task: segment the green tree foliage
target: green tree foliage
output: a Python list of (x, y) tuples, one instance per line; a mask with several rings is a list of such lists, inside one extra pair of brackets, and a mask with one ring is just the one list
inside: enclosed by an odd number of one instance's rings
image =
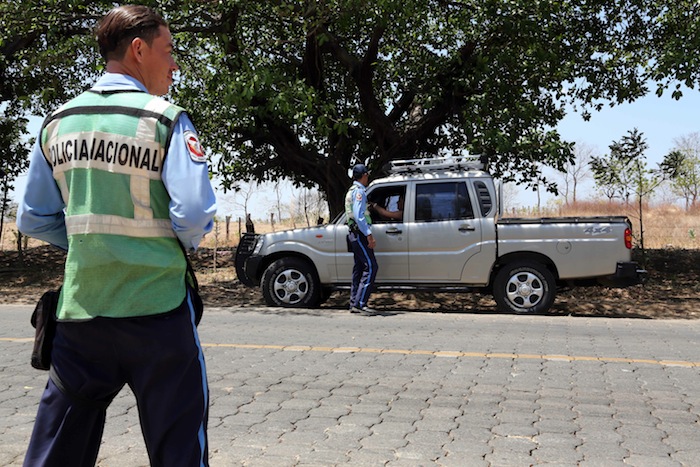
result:
[[(332, 215), (340, 210), (348, 180), (346, 171), (354, 159), (367, 161), (376, 172), (392, 159), (471, 152), (490, 155), (492, 172), (507, 181), (541, 183), (540, 166), (561, 169), (572, 156), (572, 147), (552, 130), (563, 117), (565, 105), (571, 104), (587, 118), (593, 110), (633, 100), (647, 93), (650, 79), (661, 93), (679, 78), (692, 89), (698, 80), (695, 54), (682, 52), (697, 50), (697, 4), (687, 1), (669, 3), (656, 0), (577, 0), (561, 2), (530, 0), (273, 0), (264, 2), (249, 0), (167, 0), (146, 2), (162, 10), (175, 34), (182, 73), (172, 97), (190, 110), (207, 146), (217, 157), (216, 170), (230, 188), (240, 180), (266, 181), (289, 177), (298, 185), (319, 187), (326, 194)], [(0, 72), (2, 101), (41, 112), (86, 86), (100, 69), (89, 30), (112, 3), (72, 0), (6, 0), (1, 5)]]
[(21, 138), (26, 124), (26, 120), (22, 118), (10, 118), (3, 115), (0, 119), (0, 238), (4, 229), (4, 225), (5, 217), (9, 215), (12, 207), (9, 198), (9, 193), (14, 187), (14, 181), (18, 175), (26, 169), (28, 165), (28, 142), (23, 142)]
[(614, 141), (609, 147), (610, 151), (608, 155), (591, 157), (590, 165), (596, 185), (609, 199), (618, 198), (622, 199), (628, 204), (632, 198), (646, 197), (657, 185), (660, 180), (658, 171), (649, 170), (646, 166), (646, 152), (648, 145), (642, 132), (635, 128), (625, 135), (618, 141)]
[(604, 156), (591, 158), (590, 164), (596, 185), (608, 194), (614, 194), (624, 199), (628, 205), (632, 199), (637, 201), (638, 212), (640, 223), (640, 232), (636, 233), (640, 240), (642, 251), (644, 251), (644, 234), (643, 211), (644, 203), (651, 194), (660, 184), (663, 180), (661, 170), (652, 170), (647, 168), (645, 155), (648, 145), (643, 134), (635, 128), (625, 135), (618, 141), (614, 141), (609, 147), (610, 153)]
[(43, 114), (79, 91), (91, 80), (97, 70), (96, 57), (91, 53), (93, 46), (88, 33), (96, 18), (102, 15), (103, 8), (87, 6), (93, 2), (32, 1), (2, 0), (0, 4), (0, 110), (0, 169), (6, 173), (0, 179), (2, 183), (2, 211), (7, 207), (7, 194), (12, 189), (15, 178), (27, 168), (29, 148), (33, 140), (27, 140), (27, 116)]
[[(645, 196), (652, 181), (652, 172), (646, 168), (646, 151), (649, 147), (643, 134), (635, 128), (629, 132), (618, 141), (614, 141), (610, 146), (610, 155), (591, 158), (591, 166), (597, 185), (608, 193), (613, 192), (618, 197), (622, 198), (628, 205), (633, 195)], [(606, 188), (602, 186), (605, 181), (612, 185)]]
[(622, 180), (622, 175), (626, 168), (625, 164), (620, 160), (609, 155), (605, 155), (600, 157), (595, 156), (591, 158), (590, 165), (595, 183), (596, 187), (611, 203), (613, 199), (619, 198), (623, 198), (625, 193), (625, 186)]
[(660, 166), (665, 175), (669, 178), (673, 190), (685, 200), (686, 209), (691, 209), (697, 206), (698, 198), (700, 195), (700, 133), (695, 132), (688, 135), (678, 138), (674, 141), (675, 145), (674, 150), (665, 156), (663, 161)]
[(20, 117), (14, 117), (0, 116), (0, 180), (9, 185), (20, 174), (27, 168), (28, 164), (27, 156), (29, 151), (29, 142), (23, 141), (26, 131), (27, 120)]

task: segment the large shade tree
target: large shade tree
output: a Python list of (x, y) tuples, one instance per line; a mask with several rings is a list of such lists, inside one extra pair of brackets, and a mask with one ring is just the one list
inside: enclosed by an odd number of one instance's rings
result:
[[(553, 130), (570, 104), (585, 117), (603, 106), (630, 101), (650, 91), (661, 93), (678, 83), (694, 88), (698, 80), (698, 56), (691, 52), (699, 46), (696, 3), (689, 1), (663, 2), (659, 0), (575, 0), (564, 2), (521, 0), (298, 0), (292, 1), (222, 0), (215, 2), (187, 0), (147, 2), (162, 11), (174, 30), (182, 72), (172, 97), (191, 111), (205, 142), (216, 156), (215, 168), (228, 187), (240, 180), (265, 181), (288, 177), (301, 186), (318, 186), (327, 196), (331, 213), (339, 212), (348, 181), (347, 170), (353, 160), (367, 161), (376, 172), (392, 159), (468, 152), (490, 155), (491, 171), (509, 181), (541, 182), (540, 166), (562, 168), (572, 155), (572, 147)], [(88, 33), (98, 17), (113, 5), (109, 2), (29, 0), (3, 2), (0, 50), (0, 93), (3, 100), (41, 112), (93, 80), (100, 66)], [(669, 90), (680, 98), (679, 87)]]
[[(90, 8), (76, 2), (61, 2), (2, 0), (0, 4), (0, 112), (0, 184), (3, 214), (7, 205), (8, 192), (14, 188), (14, 180), (27, 168), (29, 149), (35, 135), (27, 135), (29, 116), (43, 114), (85, 87), (85, 83), (90, 82), (95, 75), (97, 67), (91, 43), (90, 28), (105, 9), (96, 6)], [(85, 60), (94, 60), (90, 64)]]

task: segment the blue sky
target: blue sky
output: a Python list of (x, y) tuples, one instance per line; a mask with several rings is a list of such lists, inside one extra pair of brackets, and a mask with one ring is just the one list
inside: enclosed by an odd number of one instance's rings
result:
[[(700, 91), (684, 88), (682, 99), (674, 100), (668, 91), (659, 97), (652, 93), (631, 103), (612, 107), (605, 106), (600, 112), (593, 111), (589, 121), (584, 121), (580, 113), (570, 113), (560, 123), (557, 128), (563, 140), (587, 144), (598, 156), (608, 153), (608, 146), (614, 141), (618, 141), (630, 131), (636, 128), (642, 133), (648, 145), (646, 156), (648, 168), (655, 168), (674, 147), (674, 139), (696, 132), (700, 132)], [(518, 204), (522, 206), (537, 206), (536, 196), (533, 192), (525, 191), (522, 199)], [(584, 185), (582, 194), (577, 199), (585, 199), (592, 186), (592, 181)], [(543, 206), (554, 197), (544, 193), (542, 200)]]
[(599, 112), (594, 112), (588, 122), (584, 121), (579, 114), (569, 114), (557, 127), (564, 140), (586, 143), (596, 148), (603, 154), (608, 151), (608, 146), (614, 141), (619, 140), (635, 127), (646, 137), (649, 148), (646, 154), (648, 163), (662, 162), (663, 158), (672, 148), (674, 139), (700, 130), (700, 91), (685, 88), (683, 96), (679, 101), (672, 99), (669, 91), (661, 97), (651, 94), (632, 103), (604, 109)]

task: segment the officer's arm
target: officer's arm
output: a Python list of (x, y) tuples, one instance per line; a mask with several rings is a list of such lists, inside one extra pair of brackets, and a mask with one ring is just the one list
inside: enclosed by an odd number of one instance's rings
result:
[(390, 211), (386, 209), (382, 206), (375, 203), (370, 208), (377, 212), (381, 216), (387, 219), (396, 220), (402, 220), (403, 215), (403, 211)]
[(172, 224), (174, 231), (187, 250), (196, 249), (205, 234), (211, 231), (216, 210), (216, 199), (209, 178), (208, 168), (205, 157), (198, 157), (197, 150), (187, 143), (186, 136), (196, 134), (194, 127), (187, 115), (182, 114), (176, 123), (169, 150), (163, 165), (162, 179), (171, 199), (169, 207)]
[(355, 192), (355, 196), (353, 200), (353, 214), (355, 218), (358, 228), (363, 235), (368, 236), (372, 235), (371, 229), (365, 217), (366, 208), (366, 196), (358, 196), (359, 190)]
[(52, 168), (44, 157), (37, 139), (31, 156), (25, 192), (20, 198), (17, 215), (17, 226), (19, 231), (28, 236), (45, 241), (64, 250), (68, 250), (68, 242), (65, 221), (64, 209), (65, 205), (59, 189), (53, 177)]

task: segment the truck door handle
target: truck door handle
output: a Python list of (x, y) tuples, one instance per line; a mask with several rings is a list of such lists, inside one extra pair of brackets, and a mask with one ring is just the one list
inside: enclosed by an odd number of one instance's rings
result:
[(476, 228), (470, 225), (461, 225), (458, 230), (461, 232), (472, 232), (476, 230)]
[(397, 235), (402, 233), (402, 230), (400, 230), (396, 228), (391, 228), (386, 230), (386, 234), (389, 235)]

